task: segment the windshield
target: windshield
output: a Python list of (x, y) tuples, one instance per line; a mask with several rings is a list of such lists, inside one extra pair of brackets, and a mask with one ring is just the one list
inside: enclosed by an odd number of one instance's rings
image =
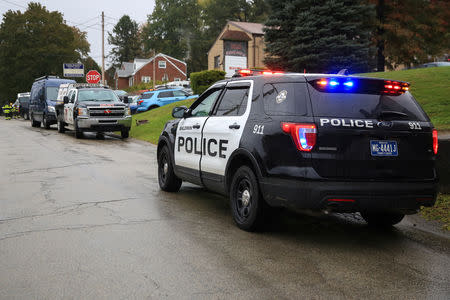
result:
[(20, 103), (24, 103), (29, 102), (29, 97), (19, 97), (19, 99), (18, 99)]
[(59, 87), (47, 87), (46, 90), (46, 98), (47, 100), (56, 101), (57, 99)]
[(84, 90), (79, 90), (78, 95), (78, 101), (80, 102), (89, 101), (110, 102), (120, 102), (118, 97), (117, 96), (113, 91), (109, 90), (101, 89), (96, 89), (86, 90), (82, 89)]

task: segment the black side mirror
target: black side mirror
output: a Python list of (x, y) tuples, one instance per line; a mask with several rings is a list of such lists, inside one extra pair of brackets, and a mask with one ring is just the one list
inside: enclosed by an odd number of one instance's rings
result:
[(123, 99), (123, 103), (128, 104), (129, 103), (129, 99), (128, 96), (124, 96)]
[(63, 98), (63, 102), (64, 104), (68, 104), (69, 102), (69, 100), (68, 96), (64, 96)]
[(181, 118), (185, 117), (185, 112), (187, 111), (187, 107), (185, 106), (179, 106), (181, 107), (177, 107), (173, 108), (172, 112), (172, 116), (175, 118)]
[(45, 100), (45, 98), (44, 93), (41, 93), (39, 98), (40, 100), (40, 101), (44, 102)]

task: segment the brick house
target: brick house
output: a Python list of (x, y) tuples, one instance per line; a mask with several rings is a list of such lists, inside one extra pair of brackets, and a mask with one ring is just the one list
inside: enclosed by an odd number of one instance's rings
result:
[(135, 58), (133, 62), (123, 62), (118, 70), (117, 68), (114, 78), (116, 89), (123, 89), (143, 82), (148, 83), (152, 80), (153, 74), (153, 65), (155, 64), (156, 67), (155, 72), (156, 81), (170, 81), (187, 80), (187, 66), (185, 62), (164, 54), (160, 53), (154, 57), (147, 59), (141, 59)]
[(264, 50), (265, 46), (264, 37), (263, 24), (244, 22), (228, 21), (212, 46), (208, 52), (208, 70), (216, 69), (225, 70), (227, 77), (231, 77), (234, 73), (236, 69), (247, 68), (265, 68), (264, 62), (265, 54)]

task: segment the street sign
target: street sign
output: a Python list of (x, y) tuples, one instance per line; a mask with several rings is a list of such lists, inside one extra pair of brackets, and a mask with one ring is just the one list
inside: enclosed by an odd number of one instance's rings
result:
[(64, 63), (63, 66), (63, 76), (66, 77), (84, 77), (84, 65), (80, 63)]
[(90, 70), (86, 75), (86, 82), (89, 83), (99, 83), (101, 78), (101, 76), (99, 72), (95, 70)]

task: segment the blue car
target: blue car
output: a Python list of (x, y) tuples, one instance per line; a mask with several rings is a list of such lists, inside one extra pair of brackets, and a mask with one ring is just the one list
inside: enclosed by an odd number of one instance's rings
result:
[(142, 112), (172, 103), (179, 101), (198, 98), (198, 95), (189, 95), (181, 89), (164, 89), (162, 90), (158, 90), (146, 92), (143, 93), (138, 101), (137, 112)]

